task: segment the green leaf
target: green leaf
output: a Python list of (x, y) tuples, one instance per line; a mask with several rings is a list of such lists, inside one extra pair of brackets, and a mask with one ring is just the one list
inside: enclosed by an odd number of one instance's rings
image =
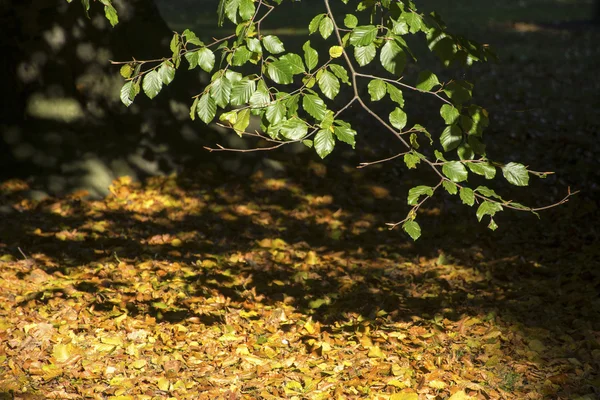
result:
[(418, 77), (417, 82), (416, 88), (423, 91), (429, 92), (433, 87), (441, 85), (436, 75), (429, 71), (425, 70), (420, 72)]
[(443, 104), (440, 110), (440, 114), (444, 120), (446, 124), (451, 125), (458, 121), (460, 114), (459, 110), (455, 107), (451, 105), (447, 104)]
[(409, 190), (408, 195), (407, 201), (409, 205), (417, 205), (419, 202), (419, 197), (423, 195), (429, 197), (433, 196), (433, 188), (428, 186), (421, 185), (412, 188)]
[(331, 19), (327, 16), (321, 20), (321, 21), (319, 25), (319, 31), (321, 35), (324, 39), (326, 39), (330, 36), (333, 31), (334, 27), (334, 25)]
[(110, 3), (105, 5), (105, 16), (113, 27), (117, 25), (119, 21), (118, 20), (118, 15), (116, 10)]
[(229, 20), (235, 24), (239, 23), (238, 22), (237, 19), (237, 15), (241, 0), (226, 0), (225, 7), (225, 14)]
[(512, 184), (518, 186), (527, 186), (529, 182), (529, 174), (525, 166), (519, 163), (511, 162), (502, 167), (503, 174), (507, 181)]
[(495, 191), (485, 186), (479, 186), (474, 190), (477, 192), (486, 197), (495, 198), (499, 200), (503, 200)]
[(246, 46), (240, 46), (234, 50), (232, 61), (232, 65), (237, 66), (241, 66), (243, 65), (251, 59), (253, 55), (253, 52), (249, 50)]
[(313, 147), (313, 142), (314, 141), (306, 139), (308, 140), (303, 140), (302, 142), (306, 147), (311, 148)]
[(424, 26), (423, 21), (421, 16), (414, 12), (408, 11), (409, 12), (404, 12), (400, 15), (400, 19), (406, 22), (410, 28), (410, 32), (414, 34), (422, 30), (423, 30)]
[(213, 81), (210, 88), (210, 92), (211, 96), (219, 107), (224, 108), (229, 102), (231, 94), (232, 87), (232, 83), (225, 76), (221, 76)]
[(398, 76), (402, 75), (402, 73), (406, 64), (406, 55), (404, 52), (395, 41), (389, 40), (391, 41), (387, 41), (381, 49), (380, 57), (380, 61), (383, 67), (389, 72)]
[(344, 24), (347, 28), (352, 29), (356, 27), (358, 23), (358, 21), (357, 17), (351, 14), (346, 14), (345, 18), (344, 19)]
[(256, 91), (256, 86), (255, 81), (251, 80), (247, 78), (243, 78), (243, 79), (232, 84), (232, 87), (230, 101), (231, 105), (235, 106), (244, 105), (248, 103), (252, 95)]
[(198, 50), (194, 50), (196, 51), (192, 51), (185, 53), (185, 57), (189, 64), (189, 70), (194, 69), (197, 65), (198, 67), (199, 58), (199, 54)]
[(399, 21), (392, 20), (393, 25), (392, 28), (392, 32), (397, 35), (404, 35), (408, 33), (409, 31), (409, 27), (408, 25), (405, 21), (401, 20), (397, 20)]
[(329, 64), (329, 69), (344, 83), (351, 85), (348, 74), (347, 70), (343, 67), (339, 65), (335, 64)]
[(256, 108), (261, 108), (265, 107), (269, 104), (271, 100), (270, 98), (268, 89), (264, 81), (262, 79), (258, 82), (257, 89), (251, 96), (249, 102), (251, 107)]
[(281, 60), (277, 60), (267, 65), (267, 73), (272, 80), (277, 83), (282, 84), (289, 84), (293, 82), (293, 76), (291, 66), (288, 62)]
[(401, 108), (403, 108), (405, 103), (404, 100), (402, 91), (394, 85), (388, 82), (387, 84), (386, 82), (387, 90), (391, 100), (397, 103), (400, 107)]
[(462, 132), (457, 125), (451, 125), (446, 127), (440, 136), (440, 142), (442, 146), (446, 152), (457, 148), (462, 141), (463, 137), (462, 136)]
[(471, 189), (467, 187), (462, 187), (460, 190), (460, 197), (464, 205), (465, 204), (471, 206), (473, 206), (475, 199), (474, 191)]
[(450, 181), (446, 181), (445, 179), (442, 184), (444, 188), (448, 193), (452, 195), (456, 195), (458, 191), (458, 189), (457, 185)]
[(319, 28), (322, 19), (326, 17), (326, 14), (322, 13), (317, 15), (313, 18), (309, 24), (309, 34), (316, 32)]
[(488, 162), (483, 162), (479, 163), (468, 163), (467, 165), (470, 170), (475, 174), (485, 176), (486, 179), (493, 179), (496, 174), (496, 169), (493, 165)]
[(495, 231), (498, 227), (498, 226), (495, 222), (493, 218), (491, 218), (488, 227), (490, 230)]
[[(186, 29), (182, 34), (182, 36), (186, 38), (185, 39), (186, 43), (195, 44), (193, 45), (202, 46), (204, 45), (202, 41), (198, 38), (194, 32), (188, 29)], [(175, 52), (175, 49), (171, 48), (172, 51)]]
[(460, 160), (473, 160), (475, 155), (471, 147), (468, 143), (464, 143), (460, 145), (459, 146), (457, 150), (457, 155), (459, 156)]
[(416, 221), (412, 220), (407, 220), (402, 226), (403, 230), (415, 241), (421, 236), (421, 229), (419, 225)]
[(421, 160), (417, 155), (410, 153), (408, 153), (404, 155), (404, 161), (406, 165), (409, 169), (413, 169), (416, 168), (417, 164), (419, 164)]
[(179, 34), (175, 32), (170, 42), (170, 49), (172, 53), (178, 53), (180, 50), (180, 38)]
[(196, 110), (199, 117), (204, 123), (209, 124), (214, 118), (216, 114), (217, 106), (215, 101), (208, 92), (200, 97)]
[(324, 102), (321, 98), (316, 95), (304, 95), (302, 105), (304, 110), (317, 121), (322, 120), (326, 114), (327, 108)]
[(332, 99), (336, 97), (339, 92), (340, 88), (340, 84), (338, 79), (335, 75), (330, 72), (326, 70), (322, 70), (322, 72), (318, 78), (319, 87), (322, 92), (327, 98)]
[(371, 97), (371, 101), (378, 101), (382, 99), (386, 94), (386, 83), (383, 81), (379, 79), (374, 79), (369, 82), (368, 87), (368, 91)]
[(199, 97), (196, 97), (193, 102), (191, 107), (190, 108), (190, 112), (189, 114), (192, 121), (195, 121), (195, 119), (199, 102)]
[(359, 26), (353, 29), (349, 39), (351, 44), (355, 46), (367, 46), (373, 43), (377, 36), (377, 27), (372, 25), (368, 25), (366, 26)]
[(288, 53), (281, 57), (280, 56), (280, 61), (288, 63), (288, 67), (292, 74), (297, 75), (295, 74), (300, 74), (306, 72), (304, 64), (301, 57), (294, 53)]
[(407, 122), (407, 117), (406, 113), (402, 110), (400, 108), (396, 107), (390, 114), (389, 116), (389, 120), (392, 125), (397, 129), (400, 131), (406, 126)]
[(460, 105), (470, 100), (472, 95), (472, 84), (464, 81), (454, 81), (449, 83), (444, 87), (444, 91), (452, 101), (456, 105)]
[(314, 146), (317, 153), (322, 159), (329, 155), (333, 150), (335, 145), (335, 141), (333, 136), (330, 130), (321, 129), (317, 133), (314, 140)]
[(166, 60), (161, 65), (158, 70), (158, 73), (160, 77), (163, 84), (168, 85), (172, 82), (175, 76), (176, 71), (173, 65), (170, 61)]
[(144, 76), (142, 86), (145, 94), (151, 99), (153, 99), (159, 93), (162, 88), (163, 84), (162, 80), (157, 71), (154, 70), (149, 72)]
[(455, 161), (445, 162), (442, 169), (443, 174), (447, 177), (454, 182), (461, 182), (467, 180), (468, 176), (468, 172), (465, 167), (461, 162)]
[(322, 120), (319, 124), (319, 127), (322, 129), (327, 130), (331, 128), (333, 124), (334, 120), (334, 115), (333, 111), (329, 110), (328, 110), (325, 117)]
[(262, 43), (266, 50), (270, 52), (272, 54), (278, 54), (284, 52), (285, 50), (284, 46), (280, 39), (276, 36), (272, 35), (263, 36)]
[(315, 68), (318, 63), (318, 53), (315, 49), (311, 47), (310, 43), (310, 39), (309, 41), (305, 42), (303, 46), (305, 62), (309, 70), (309, 71)]
[(281, 127), (280, 133), (286, 138), (292, 140), (299, 140), (305, 137), (308, 131), (308, 128), (305, 122), (297, 118), (293, 118), (284, 122)]
[(128, 107), (132, 104), (136, 94), (135, 92), (134, 85), (133, 81), (127, 81), (122, 87), (120, 93), (120, 98), (123, 104)]
[[(290, 118), (294, 116), (297, 116), (298, 107), (298, 103), (300, 98), (300, 94), (296, 94), (288, 96), (283, 100), (287, 109), (287, 114), (288, 118)], [(277, 94), (282, 93), (281, 91)]]
[(285, 118), (287, 111), (285, 104), (281, 101), (277, 101), (267, 107), (265, 115), (268, 121), (272, 124), (276, 124), (280, 122)]
[(248, 49), (253, 52), (258, 53), (262, 53), (262, 47), (259, 40), (256, 38), (248, 38), (246, 39), (247, 47)]
[(204, 47), (197, 51), (198, 57), (198, 64), (203, 70), (207, 72), (211, 72), (214, 66), (215, 61), (215, 57), (213, 52), (209, 48)]
[(486, 147), (476, 136), (470, 135), (468, 138), (468, 142), (475, 154), (482, 155), (480, 156), (485, 156), (486, 152)]
[(357, 132), (351, 128), (350, 124), (340, 120), (336, 120), (334, 127), (334, 132), (336, 136), (339, 140), (352, 146), (353, 150), (355, 147), (355, 139)]
[(255, 11), (255, 8), (253, 0), (241, 0), (239, 7), (239, 13), (242, 18), (242, 20), (246, 21), (250, 19), (254, 15)]
[(435, 156), (437, 161), (442, 161), (446, 162), (447, 161), (444, 157), (443, 153), (437, 150), (434, 150), (434, 154)]
[(476, 216), (480, 222), (485, 215), (489, 215), (492, 217), (498, 212), (502, 211), (503, 207), (499, 204), (488, 201), (485, 201), (481, 203), (476, 212)]
[(250, 121), (250, 109), (246, 108), (241, 110), (240, 110), (237, 116), (237, 119), (233, 127), (236, 132), (241, 137), (244, 132), (249, 125)]
[(364, 66), (368, 64), (375, 58), (376, 54), (376, 46), (372, 43), (366, 46), (356, 46), (354, 50), (354, 55), (357, 62), (360, 66)]

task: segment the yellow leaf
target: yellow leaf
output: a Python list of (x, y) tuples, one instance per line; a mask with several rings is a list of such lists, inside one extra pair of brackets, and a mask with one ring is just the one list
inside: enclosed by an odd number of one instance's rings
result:
[(313, 251), (309, 251), (306, 255), (304, 261), (309, 265), (316, 265), (318, 261), (318, 259), (316, 253)]
[(402, 392), (404, 393), (399, 393), (393, 394), (391, 395), (389, 400), (419, 400), (418, 396), (419, 395), (413, 392)]
[(443, 389), (447, 386), (446, 385), (444, 382), (437, 380), (433, 380), (428, 383), (428, 385), (432, 388), (439, 389)]
[(54, 345), (53, 350), (52, 356), (53, 356), (57, 363), (63, 363), (67, 361), (72, 355), (72, 351), (73, 351), (72, 345), (68, 344), (63, 344), (59, 343), (59, 344)]
[(147, 365), (147, 361), (143, 359), (138, 359), (132, 363), (132, 366), (136, 369), (140, 369)]
[(182, 245), (182, 241), (178, 238), (174, 238), (171, 242), (171, 245), (175, 247), (178, 247)]
[(103, 343), (109, 345), (118, 346), (122, 346), (123, 344), (122, 340), (120, 337), (114, 336), (116, 337), (103, 337), (99, 340)]
[(452, 395), (448, 400), (468, 400), (472, 399), (472, 397), (467, 395), (464, 391), (460, 390)]
[(343, 53), (343, 48), (340, 46), (333, 46), (329, 49), (329, 53), (331, 57), (332, 58), (339, 58)]
[(158, 388), (163, 391), (168, 391), (170, 385), (169, 380), (163, 377), (160, 377), (157, 383)]
[(368, 357), (375, 358), (384, 358), (386, 357), (385, 353), (381, 350), (379, 346), (375, 346), (371, 347), (368, 353)]
[(393, 386), (399, 388), (405, 388), (406, 386), (404, 383), (396, 379), (393, 379), (387, 382), (388, 387), (389, 386)]
[(313, 324), (311, 319), (309, 318), (306, 322), (304, 326), (304, 330), (305, 328), (309, 334), (314, 334), (315, 332), (315, 327)]

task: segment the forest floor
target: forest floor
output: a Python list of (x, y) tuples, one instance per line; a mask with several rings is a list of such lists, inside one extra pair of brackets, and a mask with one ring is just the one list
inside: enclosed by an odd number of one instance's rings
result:
[[(283, 163), (287, 171), (267, 177), (261, 170), (243, 178), (211, 168), (136, 183), (124, 177), (113, 183), (109, 197), (89, 202), (83, 192), (36, 202), (25, 198), (29, 183), (13, 179), (0, 184), (0, 399), (280, 399), (560, 399), (594, 400), (600, 397), (600, 257), (599, 234), (600, 82), (597, 78), (600, 33), (583, 24), (555, 24), (556, 19), (583, 19), (585, 2), (523, 1), (496, 9), (482, 7), (453, 13), (458, 29), (481, 40), (488, 39), (500, 55), (501, 62), (476, 66), (468, 75), (477, 84), (476, 103), (490, 110), (491, 124), (487, 134), (488, 152), (556, 173), (523, 191), (497, 186), (523, 204), (549, 204), (563, 197), (569, 188), (582, 191), (564, 205), (542, 213), (540, 219), (528, 214), (504, 212), (496, 219), (500, 228), (493, 232), (477, 222), (474, 211), (447, 194), (429, 204), (418, 214), (424, 235), (414, 243), (399, 229), (389, 231), (384, 223), (401, 220), (407, 214), (406, 192), (422, 178), (389, 163), (357, 170), (358, 156), (321, 161), (307, 152)], [(486, 9), (496, 17), (476, 27)], [(443, 2), (428, 2), (446, 16)]]

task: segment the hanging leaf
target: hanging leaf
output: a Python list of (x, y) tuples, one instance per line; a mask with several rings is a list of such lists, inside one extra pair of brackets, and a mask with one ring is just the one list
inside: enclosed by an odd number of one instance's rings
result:
[(327, 98), (332, 99), (336, 97), (339, 92), (340, 88), (340, 84), (338, 79), (335, 75), (330, 72), (326, 70), (323, 70), (318, 79), (319, 88)]
[(419, 224), (416, 221), (412, 220), (407, 220), (402, 226), (403, 230), (415, 241), (421, 236), (421, 228)]
[(510, 162), (502, 167), (503, 174), (507, 181), (512, 184), (518, 186), (527, 186), (529, 182), (529, 174), (525, 166), (519, 163)]
[(468, 176), (468, 172), (465, 167), (461, 162), (455, 161), (445, 162), (442, 168), (442, 171), (444, 175), (454, 182), (461, 182), (467, 180)]
[(144, 76), (142, 86), (145, 94), (151, 99), (153, 99), (159, 93), (162, 88), (163, 84), (162, 80), (157, 71), (154, 70), (149, 72)]
[(317, 153), (322, 159), (329, 155), (333, 150), (335, 145), (335, 141), (333, 135), (329, 129), (322, 129), (317, 132), (314, 141), (314, 146)]
[(354, 51), (354, 55), (357, 62), (360, 66), (364, 66), (368, 64), (375, 58), (376, 54), (376, 46), (372, 43), (366, 46), (356, 46)]
[(369, 82), (368, 87), (368, 91), (371, 97), (371, 101), (376, 101), (380, 100), (385, 96), (387, 92), (386, 87), (386, 83), (379, 79), (374, 79)]
[(202, 95), (198, 101), (196, 110), (199, 117), (204, 123), (209, 124), (214, 118), (216, 114), (217, 106), (215, 100), (211, 97), (209, 93)]
[(417, 205), (419, 201), (420, 196), (424, 195), (429, 197), (433, 196), (433, 188), (428, 186), (426, 186), (420, 185), (422, 186), (417, 186), (410, 189), (408, 193), (408, 197), (407, 201), (409, 205)]
[(401, 76), (403, 71), (406, 64), (406, 55), (404, 52), (395, 41), (392, 40), (385, 43), (381, 50), (380, 57), (380, 61), (383, 67), (389, 72), (398, 76)]
[(396, 107), (390, 114), (389, 116), (389, 120), (392, 125), (397, 129), (400, 131), (406, 126), (407, 122), (407, 117), (406, 113), (402, 110), (400, 108)]
[(309, 71), (315, 68), (318, 63), (318, 52), (310, 46), (310, 41), (307, 41), (303, 46), (305, 62), (309, 70)]

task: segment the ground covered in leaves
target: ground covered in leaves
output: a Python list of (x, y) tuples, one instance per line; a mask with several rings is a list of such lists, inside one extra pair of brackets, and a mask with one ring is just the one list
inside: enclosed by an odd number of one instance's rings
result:
[[(600, 263), (597, 158), (600, 120), (597, 71), (598, 32), (578, 27), (510, 21), (515, 6), (498, 11), (503, 18), (470, 33), (493, 39), (503, 62), (476, 68), (472, 73), (478, 85), (479, 104), (491, 110), (492, 123), (487, 139), (493, 154), (559, 173), (533, 185), (532, 190), (514, 192), (516, 200), (531, 205), (547, 204), (562, 197), (568, 185), (584, 190), (565, 205), (542, 214), (541, 220), (529, 215), (505, 213), (496, 218), (500, 228), (494, 233), (477, 224), (474, 212), (447, 195), (421, 209), (419, 218), (424, 234), (415, 244), (399, 230), (388, 231), (384, 224), (405, 218), (407, 190), (424, 178), (406, 173), (401, 165), (385, 164), (357, 171), (358, 162), (374, 159), (370, 153), (323, 163), (307, 153), (284, 163), (288, 172), (268, 176), (259, 171), (242, 179), (212, 168), (136, 183), (124, 178), (112, 184), (110, 196), (100, 201), (85, 201), (82, 193), (39, 201), (27, 200), (28, 182), (12, 180), (0, 183), (0, 398), (31, 399), (355, 399), (409, 400), (428, 399), (597, 399), (600, 395)], [(525, 10), (568, 15), (561, 2), (521, 1)]]

